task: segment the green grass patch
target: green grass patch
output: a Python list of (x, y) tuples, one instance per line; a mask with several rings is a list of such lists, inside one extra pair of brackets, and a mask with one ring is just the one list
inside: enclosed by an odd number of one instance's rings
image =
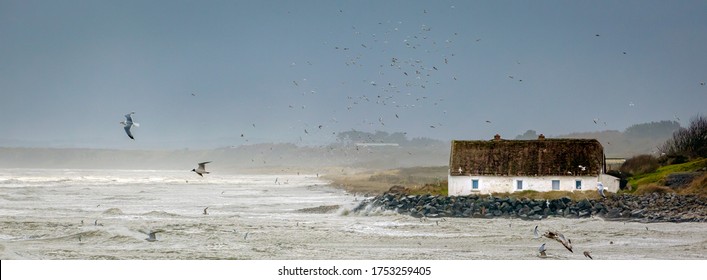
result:
[(707, 159), (698, 159), (690, 162), (665, 166), (659, 168), (654, 172), (640, 175), (632, 177), (629, 181), (629, 183), (635, 191), (639, 187), (643, 185), (654, 184), (661, 185), (662, 182), (669, 174), (679, 172), (689, 172), (698, 170), (702, 168), (707, 167)]

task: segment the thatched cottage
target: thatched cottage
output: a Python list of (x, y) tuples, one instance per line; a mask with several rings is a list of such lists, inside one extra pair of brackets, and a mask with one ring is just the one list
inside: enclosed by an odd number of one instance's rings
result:
[(503, 140), (498, 134), (491, 141), (466, 141), (452, 140), (451, 147), (448, 180), (448, 195), (466, 195), (476, 193), (480, 194), (513, 192), (526, 190), (545, 191), (557, 190), (572, 191), (597, 190), (597, 182), (602, 182), (606, 191), (616, 192), (619, 188), (618, 178), (604, 174), (606, 166), (602, 145), (596, 139), (547, 139), (541, 134), (537, 140)]

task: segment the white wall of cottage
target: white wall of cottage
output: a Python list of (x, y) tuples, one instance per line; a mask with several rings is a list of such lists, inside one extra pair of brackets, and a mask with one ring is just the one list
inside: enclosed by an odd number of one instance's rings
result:
[[(460, 196), (474, 194), (507, 193), (526, 190), (532, 190), (541, 192), (552, 191), (553, 180), (559, 180), (559, 190), (564, 191), (574, 191), (597, 190), (597, 183), (601, 181), (605, 188), (605, 191), (615, 192), (619, 190), (618, 179), (612, 176), (602, 174), (602, 176), (535, 176), (531, 177), (517, 176), (474, 176), (476, 175), (454, 176), (448, 175), (448, 195), (453, 196)], [(478, 180), (478, 189), (473, 191), (472, 187), (472, 180)], [(522, 180), (522, 190), (517, 190), (517, 181)], [(581, 180), (581, 189), (576, 189), (576, 182)]]

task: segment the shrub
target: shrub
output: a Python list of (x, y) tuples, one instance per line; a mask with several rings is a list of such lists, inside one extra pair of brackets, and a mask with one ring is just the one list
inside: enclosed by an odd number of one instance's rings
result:
[(640, 155), (633, 157), (626, 160), (619, 169), (623, 173), (628, 173), (628, 175), (639, 175), (648, 173), (656, 171), (660, 165), (659, 164), (658, 159), (650, 155)]
[(689, 161), (688, 157), (684, 155), (676, 154), (673, 154), (669, 155), (664, 155), (662, 156), (658, 159), (660, 164), (664, 166), (667, 165), (681, 164)]
[(707, 157), (707, 118), (699, 115), (691, 119), (689, 128), (682, 128), (673, 133), (673, 137), (664, 143), (659, 149), (663, 153), (667, 156), (685, 156), (691, 159), (702, 157)]

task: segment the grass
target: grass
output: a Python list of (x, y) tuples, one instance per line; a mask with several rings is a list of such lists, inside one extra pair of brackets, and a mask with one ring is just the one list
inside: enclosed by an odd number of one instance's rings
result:
[(422, 185), (424, 186), (418, 187), (410, 188), (408, 193), (411, 195), (421, 195), (426, 194), (437, 195), (448, 196), (448, 185), (447, 180), (443, 180), (445, 181), (440, 181), (436, 183), (428, 184)]
[(659, 193), (663, 194), (666, 193), (671, 193), (675, 192), (674, 190), (670, 188), (665, 186), (661, 186), (654, 184), (647, 184), (649, 185), (644, 185), (637, 188), (634, 192), (634, 194), (639, 195), (641, 195), (653, 193)]
[(341, 175), (328, 175), (324, 178), (331, 180), (335, 186), (341, 187), (349, 192), (359, 193), (380, 194), (390, 189), (394, 185), (401, 185), (406, 187), (412, 192), (422, 194), (428, 193), (437, 194), (447, 194), (447, 183), (446, 179), (448, 170), (446, 166), (438, 166), (436, 167), (418, 167), (404, 168), (372, 172), (366, 171), (353, 174)]
[(699, 159), (685, 163), (665, 166), (658, 168), (655, 172), (638, 175), (633, 177), (629, 180), (629, 184), (634, 187), (634, 191), (641, 187), (641, 186), (653, 184), (656, 185), (662, 185), (662, 183), (668, 175), (672, 173), (683, 172), (690, 172), (698, 170), (707, 167), (707, 159)]
[(694, 179), (690, 185), (688, 187), (678, 190), (678, 193), (683, 194), (696, 194), (698, 195), (707, 197), (707, 172)]

